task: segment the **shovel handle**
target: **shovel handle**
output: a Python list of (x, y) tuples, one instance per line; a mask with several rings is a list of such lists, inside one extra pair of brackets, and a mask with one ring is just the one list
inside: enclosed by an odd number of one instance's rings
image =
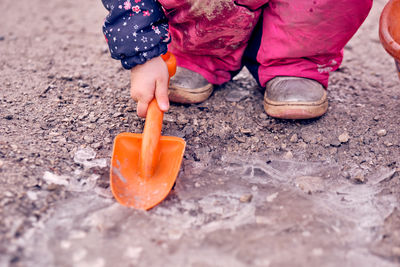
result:
[[(143, 178), (148, 178), (153, 175), (157, 165), (160, 156), (159, 141), (161, 136), (161, 132), (163, 119), (163, 113), (160, 109), (155, 98), (150, 102), (147, 112), (145, 124), (143, 133), (141, 149), (141, 153), (139, 158), (139, 162), (140, 174)], [(169, 74), (169, 77), (171, 77), (175, 74), (176, 70), (176, 58), (172, 53), (168, 52), (164, 55), (162, 57), (167, 65)]]

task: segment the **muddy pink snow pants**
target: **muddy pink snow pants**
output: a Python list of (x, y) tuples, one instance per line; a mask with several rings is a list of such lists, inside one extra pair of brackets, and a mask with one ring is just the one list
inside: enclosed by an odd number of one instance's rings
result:
[(342, 61), (344, 47), (360, 26), (365, 19), (372, 5), (372, 0), (221, 0), (158, 0), (162, 5), (169, 20), (172, 39), (169, 49), (176, 55), (179, 66), (185, 67), (201, 74), (210, 82), (214, 84), (221, 84), (230, 80), (233, 74), (239, 70), (245, 65), (262, 86), (276, 76), (294, 76), (310, 78), (318, 81), (327, 88), (330, 71), (337, 69)]

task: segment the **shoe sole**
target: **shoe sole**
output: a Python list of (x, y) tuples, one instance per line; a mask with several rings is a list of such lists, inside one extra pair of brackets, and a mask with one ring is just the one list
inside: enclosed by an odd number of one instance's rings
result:
[(213, 91), (213, 84), (209, 84), (201, 88), (191, 89), (174, 86), (170, 86), (169, 89), (168, 93), (169, 97), (169, 100), (176, 103), (189, 104), (201, 103), (209, 98)]
[(282, 119), (310, 119), (319, 117), (326, 113), (328, 107), (328, 103), (326, 95), (326, 91), (320, 102), (282, 102), (272, 101), (264, 97), (264, 108), (267, 114), (272, 117)]

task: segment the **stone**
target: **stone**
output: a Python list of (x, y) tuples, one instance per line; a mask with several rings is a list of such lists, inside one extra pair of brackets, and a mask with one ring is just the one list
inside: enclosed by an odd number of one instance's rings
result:
[(241, 127), (240, 132), (244, 134), (249, 135), (253, 133), (253, 130), (244, 128), (242, 128)]
[(298, 137), (297, 134), (293, 134), (291, 138), (290, 137), (290, 142), (295, 143), (299, 142), (298, 141)]
[(94, 140), (93, 137), (89, 136), (85, 135), (87, 136), (83, 136), (85, 137), (83, 138), (85, 142), (90, 143), (90, 144), (93, 143)]
[(338, 147), (341, 146), (341, 142), (337, 139), (333, 139), (330, 143), (330, 145), (334, 147)]
[(263, 113), (262, 112), (259, 116), (259, 118), (264, 120), (267, 119), (267, 114)]
[(365, 179), (366, 180), (364, 175), (360, 172), (358, 173), (354, 176), (354, 178), (355, 182), (360, 183), (365, 183)]
[(180, 124), (185, 124), (189, 123), (189, 121), (184, 115), (180, 114), (179, 114), (177, 118), (177, 123)]
[(342, 143), (347, 143), (349, 141), (350, 137), (348, 133), (346, 132), (342, 134), (338, 137), (338, 140)]
[(291, 159), (293, 159), (293, 153), (291, 151), (287, 151), (289, 152), (286, 152), (284, 156), (283, 155), (284, 159), (290, 160)]
[(393, 143), (386, 141), (385, 140), (384, 145), (387, 147), (392, 147), (393, 145)]
[(242, 195), (240, 198), (240, 202), (244, 203), (248, 203), (251, 202), (251, 201), (253, 197), (253, 195), (251, 194), (245, 194), (247, 195)]
[(33, 201), (36, 201), (38, 198), (37, 193), (33, 191), (27, 191), (26, 194), (29, 199)]
[(384, 129), (380, 129), (376, 132), (377, 134), (377, 135), (382, 137), (387, 135), (387, 131)]
[(237, 141), (241, 143), (245, 143), (246, 141), (246, 139), (242, 137), (238, 136), (235, 135), (234, 137)]
[(89, 84), (81, 80), (79, 81), (78, 82), (78, 86), (82, 88), (85, 88), (89, 86)]
[(92, 147), (95, 149), (98, 149), (102, 147), (102, 143), (101, 142), (97, 142), (93, 144), (92, 143)]
[(5, 191), (7, 192), (4, 192), (4, 196), (9, 197), (7, 198), (11, 198), (15, 195), (11, 192), (9, 191)]

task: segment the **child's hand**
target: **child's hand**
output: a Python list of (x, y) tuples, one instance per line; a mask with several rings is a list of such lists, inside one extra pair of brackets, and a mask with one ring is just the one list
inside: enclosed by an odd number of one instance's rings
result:
[(168, 81), (169, 77), (167, 65), (161, 57), (156, 57), (141, 65), (138, 65), (131, 69), (131, 96), (137, 103), (137, 113), (141, 118), (146, 116), (149, 103), (155, 97), (160, 108), (164, 113), (169, 109), (168, 88)]

